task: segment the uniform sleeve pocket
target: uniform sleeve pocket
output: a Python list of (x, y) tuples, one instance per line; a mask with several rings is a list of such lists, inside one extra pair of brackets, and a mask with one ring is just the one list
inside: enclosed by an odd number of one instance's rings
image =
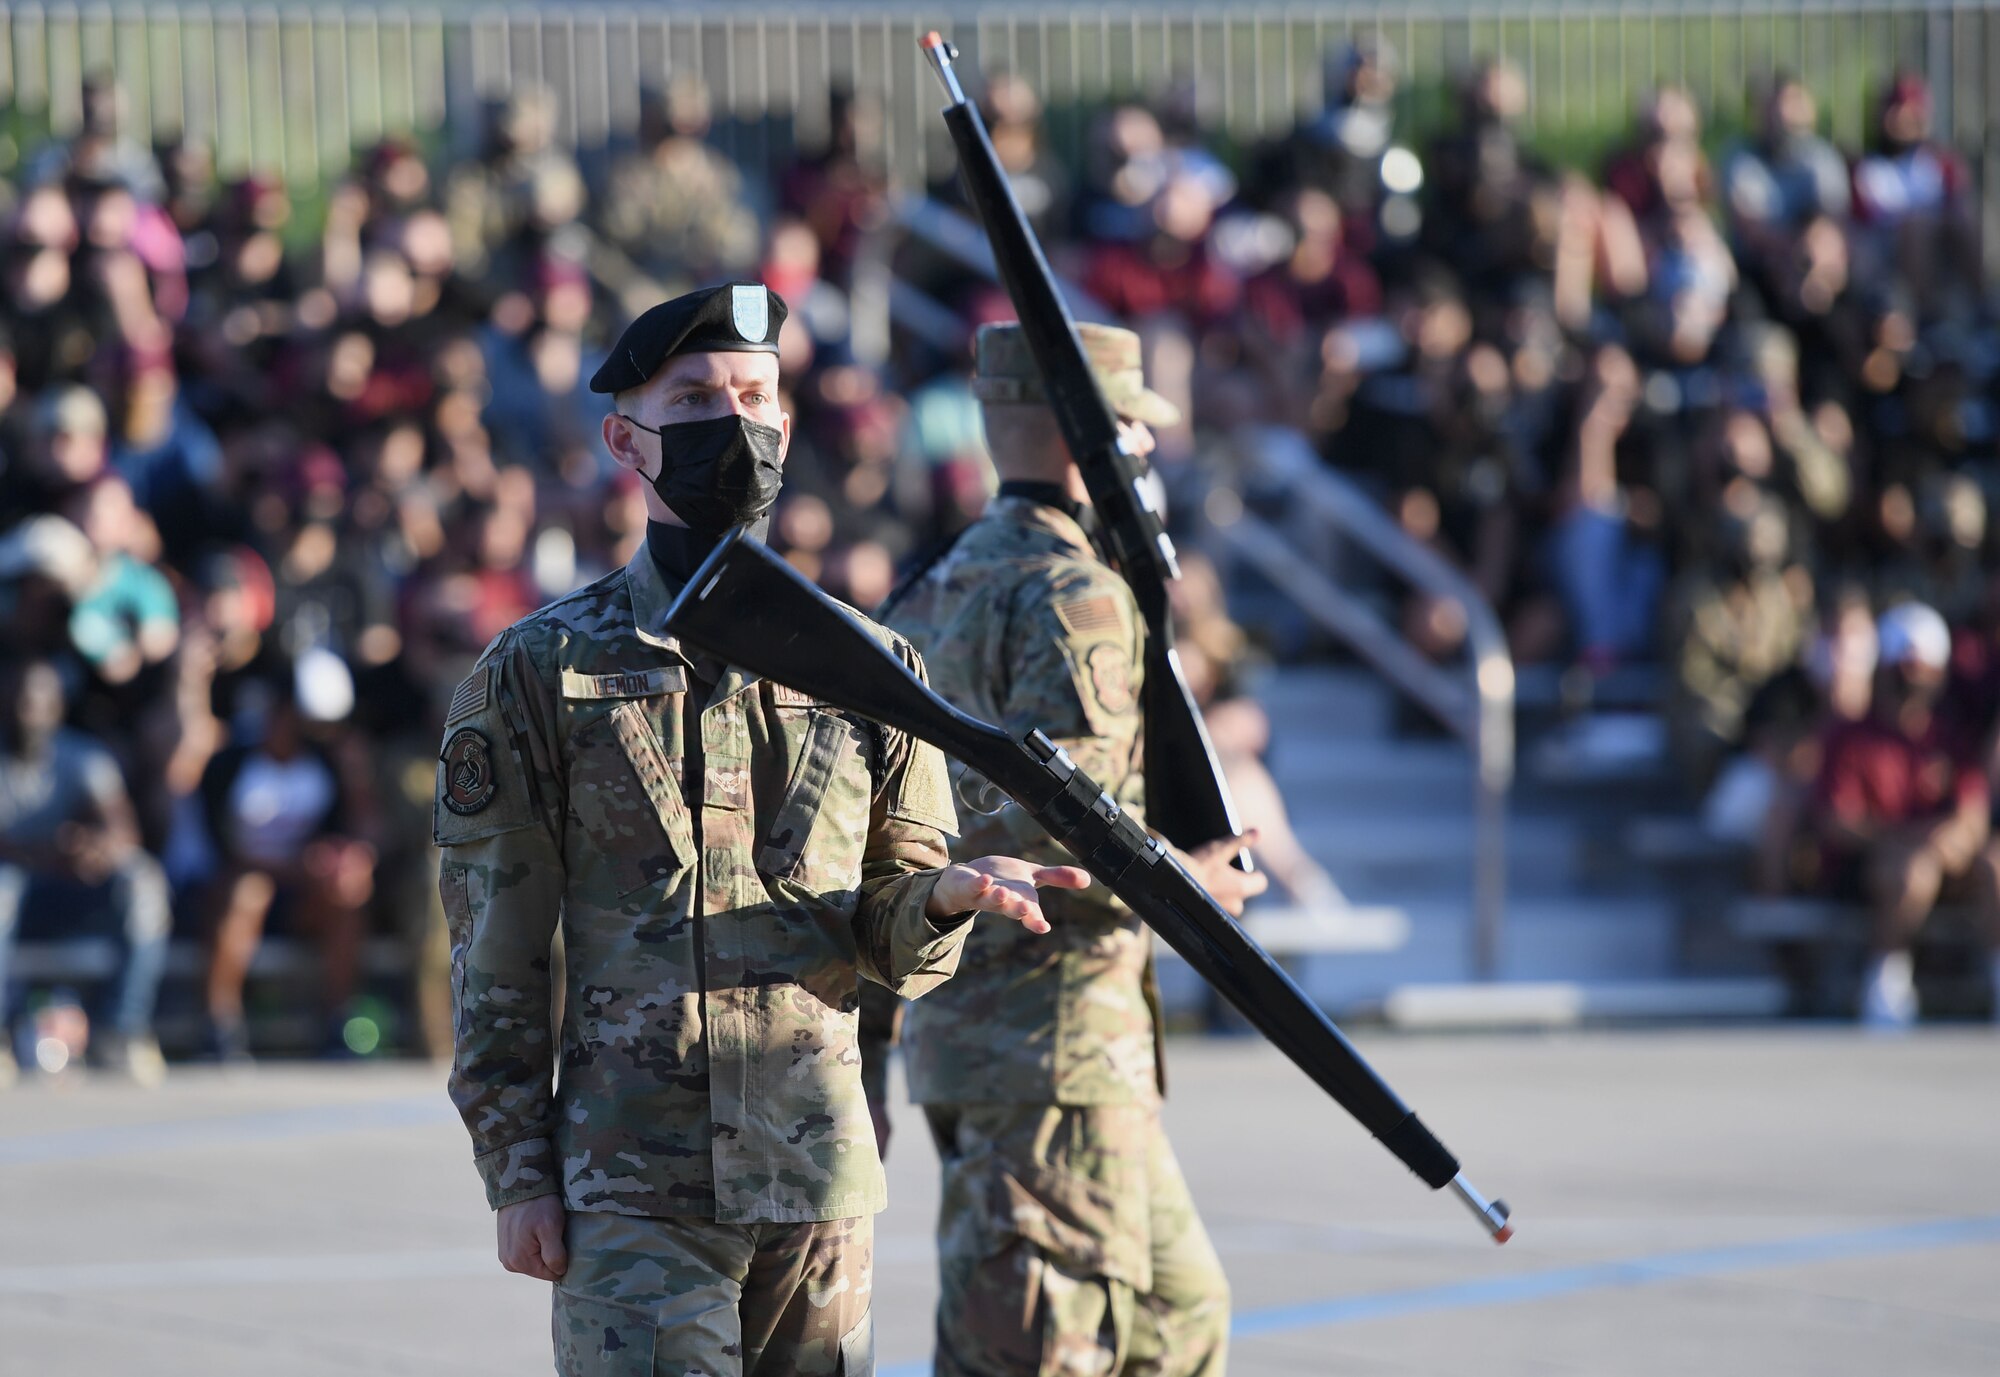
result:
[(559, 1286), (554, 1290), (553, 1323), (557, 1368), (562, 1377), (653, 1377), (657, 1328), (653, 1318), (638, 1308), (575, 1294)]
[(576, 732), (572, 739), (569, 803), (576, 820), (584, 830), (599, 861), (611, 868), (619, 896), (668, 880), (693, 862), (692, 828), (679, 783), (642, 708), (629, 700)]
[(470, 879), (465, 866), (446, 862), (440, 871), (439, 890), (445, 915), (449, 940), (451, 989), (454, 1010), (462, 1012), (465, 975), (473, 926), (469, 888)]

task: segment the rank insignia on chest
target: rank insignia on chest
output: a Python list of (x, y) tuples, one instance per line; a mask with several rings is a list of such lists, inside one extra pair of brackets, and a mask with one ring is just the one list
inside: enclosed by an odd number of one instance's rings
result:
[(484, 809), (492, 800), (498, 786), (488, 740), (479, 730), (468, 727), (455, 732), (447, 743), (441, 757), (444, 765), (443, 800), (445, 807), (453, 813), (463, 816), (474, 814)]

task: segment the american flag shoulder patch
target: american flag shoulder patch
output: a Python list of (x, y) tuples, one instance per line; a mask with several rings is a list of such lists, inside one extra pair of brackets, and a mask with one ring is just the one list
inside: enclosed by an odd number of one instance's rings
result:
[(485, 665), (476, 669), (458, 685), (449, 703), (446, 720), (449, 725), (486, 708), (490, 701), (493, 666)]
[(1099, 634), (1121, 630), (1122, 623), (1115, 600), (1109, 594), (1094, 594), (1053, 601), (1052, 606), (1058, 619), (1067, 630), (1075, 634)]

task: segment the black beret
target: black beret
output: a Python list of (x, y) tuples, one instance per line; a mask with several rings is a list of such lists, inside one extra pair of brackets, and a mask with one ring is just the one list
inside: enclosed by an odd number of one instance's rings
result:
[(615, 393), (643, 385), (673, 354), (705, 352), (777, 352), (777, 339), (788, 312), (783, 299), (758, 283), (730, 283), (685, 294), (647, 310), (627, 327), (589, 383), (593, 393)]

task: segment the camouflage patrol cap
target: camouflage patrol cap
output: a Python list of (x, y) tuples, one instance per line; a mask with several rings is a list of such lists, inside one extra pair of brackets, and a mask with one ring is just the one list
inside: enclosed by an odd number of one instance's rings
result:
[[(1145, 387), (1140, 336), (1128, 329), (1085, 322), (1076, 329), (1097, 381), (1114, 411), (1123, 418), (1160, 426), (1174, 426), (1182, 417), (1174, 403)], [(972, 383), (974, 394), (984, 401), (1043, 403), (1047, 401), (1039, 371), (1020, 326), (1012, 322), (982, 325), (977, 334), (975, 371)]]

